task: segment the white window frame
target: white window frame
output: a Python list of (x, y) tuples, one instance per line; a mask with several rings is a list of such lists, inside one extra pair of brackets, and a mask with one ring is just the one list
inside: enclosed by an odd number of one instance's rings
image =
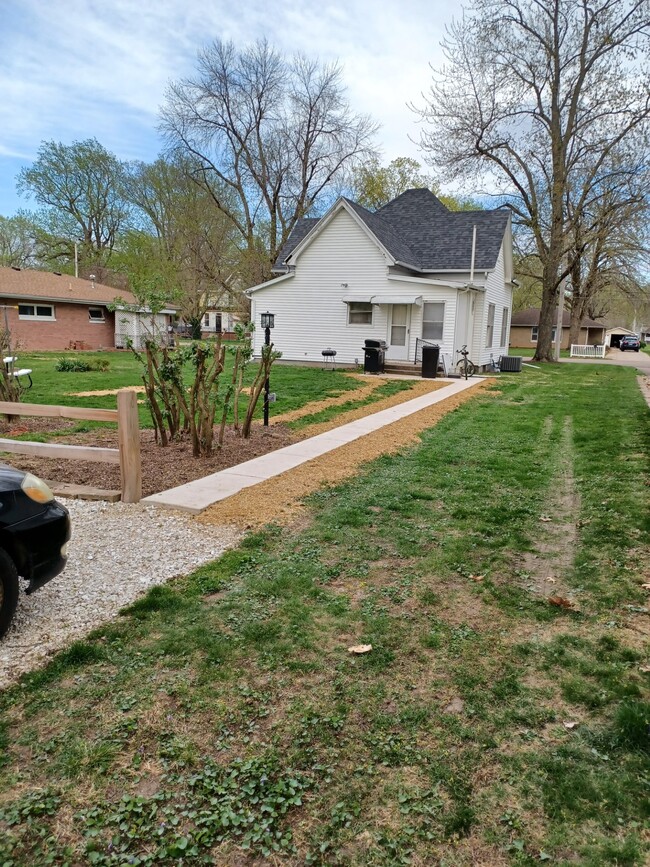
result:
[[(539, 326), (531, 326), (531, 342), (536, 343), (538, 339), (538, 332)], [(552, 344), (556, 342), (557, 327), (553, 325), (552, 332)]]
[[(422, 340), (431, 340), (443, 342), (445, 310), (445, 301), (424, 301), (422, 311)], [(441, 307), (441, 319), (426, 319), (426, 307), (435, 305)], [(425, 335), (425, 325), (430, 325), (434, 326), (435, 334), (434, 336)]]
[(507, 344), (507, 332), (509, 316), (509, 307), (503, 307), (502, 310), (501, 337), (501, 346), (506, 348)]
[[(348, 324), (353, 326), (358, 325), (372, 325), (373, 309), (372, 303), (368, 302), (348, 302)], [(365, 317), (369, 315), (369, 318), (352, 318), (355, 317)]]
[[(89, 318), (89, 322), (92, 322), (102, 324), (106, 322), (105, 317), (104, 308), (100, 306), (89, 306), (88, 310)], [(100, 316), (95, 316), (94, 318), (91, 314), (91, 311), (95, 311), (99, 312)]]
[[(46, 321), (56, 321), (54, 305), (48, 304), (41, 304), (34, 302), (31, 303), (18, 304), (18, 314), (19, 320)], [(37, 311), (40, 307), (42, 309), (47, 308), (51, 311), (50, 315), (38, 314)], [(32, 314), (21, 312), (20, 307), (26, 308), (30, 308), (34, 311)]]
[(495, 309), (496, 309), (495, 304), (489, 303), (488, 306), (488, 312), (486, 334), (486, 348), (493, 348), (494, 331)]

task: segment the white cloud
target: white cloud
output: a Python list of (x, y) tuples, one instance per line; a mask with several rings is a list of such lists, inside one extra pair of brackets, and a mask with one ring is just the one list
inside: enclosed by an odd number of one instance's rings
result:
[(417, 148), (408, 139), (418, 135), (414, 117), (405, 104), (418, 99), (430, 80), (429, 62), (440, 63), (439, 43), (445, 22), (451, 18), (453, 7), (442, 0), (383, 0), (355, 0), (330, 2), (286, 0), (272, 4), (265, 0), (253, 0), (236, 6), (226, 0), (207, 3), (202, 0), (112, 0), (111, 4), (98, 0), (20, 0), (0, 0), (2, 15), (0, 85), (0, 174), (16, 165), (2, 157), (20, 157), (30, 163), (43, 139), (67, 142), (94, 136), (121, 158), (153, 159), (161, 145), (156, 129), (158, 111), (169, 81), (192, 74), (198, 50), (214, 38), (231, 39), (240, 45), (263, 36), (286, 52), (298, 51), (343, 63), (349, 98), (357, 111), (371, 114), (382, 126), (378, 139), (388, 160), (399, 155), (417, 156)]

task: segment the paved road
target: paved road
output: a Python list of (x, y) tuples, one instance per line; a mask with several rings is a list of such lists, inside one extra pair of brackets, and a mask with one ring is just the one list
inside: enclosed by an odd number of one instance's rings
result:
[(561, 362), (613, 365), (617, 366), (636, 367), (642, 373), (650, 376), (650, 355), (642, 351), (638, 352), (628, 351), (622, 352), (616, 348), (608, 351), (606, 359), (590, 359), (562, 358)]

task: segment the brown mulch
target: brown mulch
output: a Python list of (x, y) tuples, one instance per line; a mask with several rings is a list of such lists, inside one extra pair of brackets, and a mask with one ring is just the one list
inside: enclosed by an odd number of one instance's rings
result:
[[(203, 477), (288, 445), (298, 439), (286, 427), (279, 425), (267, 428), (255, 424), (250, 440), (243, 440), (231, 431), (227, 431), (223, 447), (208, 457), (193, 458), (190, 441), (172, 443), (165, 448), (157, 447), (152, 429), (140, 432), (143, 487), (144, 497)], [(110, 490), (120, 490), (120, 473), (118, 465), (83, 461), (42, 458), (13, 454), (5, 459), (13, 466), (33, 473), (52, 482), (84, 485)], [(23, 418), (17, 423), (0, 425), (0, 437), (11, 437), (21, 433), (50, 433), (74, 427), (74, 422), (68, 423), (45, 418), (31, 419)], [(61, 436), (52, 441), (65, 444), (118, 448), (117, 431), (113, 429), (97, 429), (90, 432)]]

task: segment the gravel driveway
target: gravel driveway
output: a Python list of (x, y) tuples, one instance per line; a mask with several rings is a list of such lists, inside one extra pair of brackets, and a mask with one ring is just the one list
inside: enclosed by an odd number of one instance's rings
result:
[(232, 527), (199, 524), (190, 516), (139, 505), (59, 499), (71, 512), (72, 538), (69, 544), (69, 560), (63, 573), (29, 597), (22, 592), (12, 627), (0, 644), (0, 689), (10, 685), (22, 674), (44, 664), (54, 653), (113, 617), (124, 606), (143, 594), (149, 587), (188, 573), (201, 564), (215, 559), (227, 548), (237, 543), (242, 534)]

